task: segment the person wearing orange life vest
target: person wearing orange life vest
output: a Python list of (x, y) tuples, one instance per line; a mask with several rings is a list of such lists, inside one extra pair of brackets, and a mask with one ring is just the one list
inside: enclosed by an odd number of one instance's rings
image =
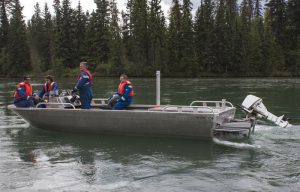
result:
[(123, 109), (128, 106), (132, 103), (132, 99), (134, 95), (134, 93), (133, 89), (132, 84), (128, 79), (127, 75), (123, 74), (121, 74), (120, 77), (120, 83), (119, 85), (117, 94), (119, 95), (119, 98), (113, 108), (115, 110), (119, 110)]
[(34, 106), (35, 102), (36, 104), (38, 100), (38, 96), (33, 94), (32, 86), (30, 83), (31, 78), (28, 76), (24, 76), (23, 81), (19, 83), (15, 91), (14, 96), (14, 103), (16, 107), (21, 107), (23, 108), (30, 107)]
[(81, 109), (91, 109), (91, 102), (93, 97), (92, 82), (93, 82), (92, 79), (93, 79), (92, 75), (88, 69), (87, 68), (87, 62), (81, 62), (80, 65), (80, 74), (78, 75), (77, 82), (75, 86), (72, 91), (72, 94), (77, 93), (75, 92), (79, 91), (80, 100), (81, 104)]
[(59, 90), (58, 85), (57, 83), (53, 81), (53, 77), (49, 75), (45, 77), (45, 83), (42, 88), (40, 92), (39, 93), (39, 98), (42, 98), (44, 100), (49, 100), (49, 97), (58, 96), (58, 92)]

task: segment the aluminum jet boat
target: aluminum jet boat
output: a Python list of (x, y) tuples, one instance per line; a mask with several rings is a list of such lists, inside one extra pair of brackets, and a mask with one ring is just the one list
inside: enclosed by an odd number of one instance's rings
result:
[[(28, 108), (18, 108), (11, 104), (9, 108), (35, 127), (44, 129), (61, 131), (100, 134), (134, 135), (168, 137), (199, 138), (209, 139), (218, 134), (231, 133), (237, 133), (249, 136), (254, 130), (256, 118), (264, 118), (273, 122), (282, 127), (286, 127), (290, 126), (286, 118), (283, 116), (278, 117), (267, 111), (260, 98), (252, 95), (248, 95), (243, 102), (241, 106), (246, 115), (244, 119), (235, 119), (236, 108), (229, 102), (224, 99), (220, 101), (194, 101), (188, 105), (132, 105), (123, 110), (113, 110), (108, 106), (107, 99), (94, 99), (92, 102), (92, 110), (80, 109), (80, 103), (77, 99), (72, 101), (72, 96), (54, 97), (49, 102), (39, 103), (36, 107)], [(46, 108), (39, 108), (43, 106)]]

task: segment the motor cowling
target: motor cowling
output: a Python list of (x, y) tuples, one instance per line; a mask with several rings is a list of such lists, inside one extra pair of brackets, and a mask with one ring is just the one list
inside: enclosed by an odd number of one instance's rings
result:
[(284, 128), (287, 127), (291, 126), (284, 115), (278, 117), (275, 115), (269, 112), (265, 106), (262, 102), (262, 99), (253, 95), (247, 95), (247, 96), (242, 103), (241, 108), (249, 115), (254, 116), (257, 118), (264, 118)]

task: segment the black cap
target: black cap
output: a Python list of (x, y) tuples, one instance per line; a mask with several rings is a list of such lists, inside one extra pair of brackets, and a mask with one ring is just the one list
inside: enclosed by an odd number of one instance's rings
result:
[(31, 79), (30, 76), (26, 75), (23, 77), (23, 80)]

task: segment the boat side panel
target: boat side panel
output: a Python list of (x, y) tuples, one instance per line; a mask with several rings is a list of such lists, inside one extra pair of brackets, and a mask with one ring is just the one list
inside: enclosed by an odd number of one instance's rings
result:
[(123, 111), (101, 110), (67, 110), (45, 109), (36, 109), (34, 110), (18, 110), (17, 112), (34, 126), (40, 128), (54, 130), (78, 132), (104, 133), (115, 134), (138, 135), (168, 136), (191, 137), (199, 137), (208, 138), (212, 137), (212, 131), (215, 126), (214, 118), (212, 114), (175, 113), (138, 111)]

